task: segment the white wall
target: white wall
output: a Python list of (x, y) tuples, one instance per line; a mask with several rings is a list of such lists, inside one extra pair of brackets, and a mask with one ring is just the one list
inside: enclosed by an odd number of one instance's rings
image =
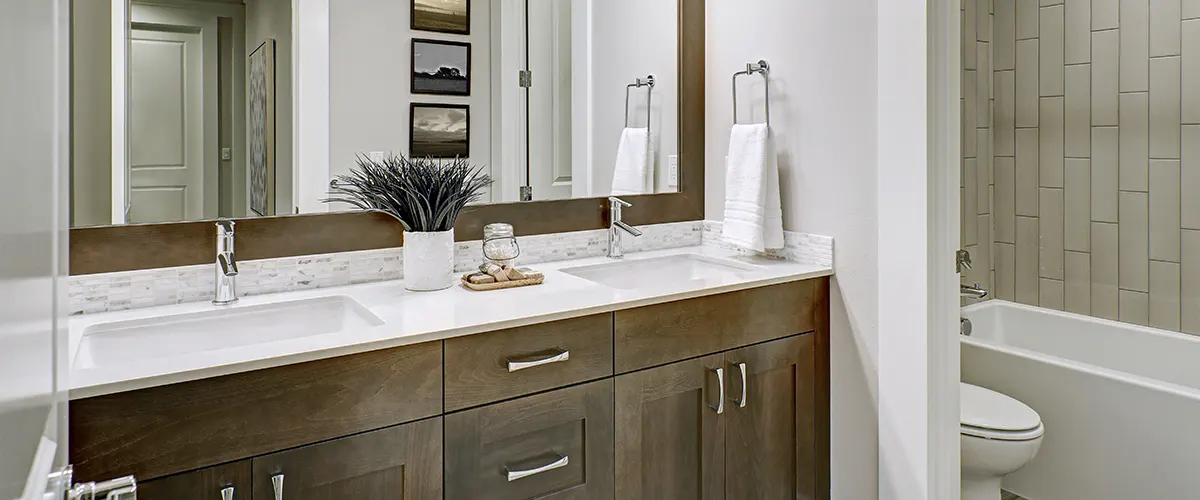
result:
[[(409, 30), (411, 2), (390, 0), (337, 0), (330, 3), (330, 176), (346, 173), (355, 163), (355, 154), (373, 151), (407, 153), (409, 148), (410, 106), (411, 102), (470, 104), (470, 161), (477, 165), (491, 165), (490, 4), (485, 0), (473, 0), (471, 7), (471, 35), (466, 36)], [(413, 37), (470, 42), (472, 46), (471, 93), (470, 98), (411, 94), (411, 41)]]
[(71, 202), (72, 226), (106, 225), (111, 223), (111, 200), (112, 164), (111, 147), (112, 135), (111, 118), (112, 65), (111, 42), (111, 7), (109, 2), (91, 1), (72, 1), (72, 114)]
[[(651, 110), (651, 129), (656, 142), (656, 192), (666, 192), (668, 156), (678, 154), (678, 2), (674, 0), (596, 0), (591, 2), (592, 56), (591, 64), (592, 104), (592, 190), (594, 196), (607, 196), (611, 190), (615, 158), (622, 131), (625, 127), (625, 88), (636, 79), (652, 74), (656, 77)], [(646, 88), (631, 89), (629, 109), (631, 127), (644, 127), (646, 122)]]
[[(267, 38), (275, 39), (275, 124), (276, 128), (275, 147), (275, 209), (277, 215), (288, 215), (294, 213), (293, 186), (294, 169), (293, 162), (292, 24), (291, 0), (245, 0), (246, 14), (245, 60)], [(244, 189), (246, 176), (240, 176)]]
[[(724, 192), (724, 162), (732, 119), (730, 77), (748, 62), (766, 58), (772, 67), (772, 119), (779, 151), (785, 229), (835, 237), (835, 275), (831, 286), (832, 487), (833, 499), (862, 500), (877, 498), (878, 443), (877, 384), (879, 353), (877, 234), (877, 53), (876, 0), (708, 0), (707, 9), (706, 218), (722, 219)], [(738, 100), (742, 112), (748, 112), (753, 98), (755, 117), (762, 119), (761, 86), (738, 84), (747, 98)]]

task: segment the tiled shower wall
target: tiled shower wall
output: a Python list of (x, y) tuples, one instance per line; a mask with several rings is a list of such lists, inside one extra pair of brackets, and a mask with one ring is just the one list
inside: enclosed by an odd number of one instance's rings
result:
[(989, 290), (993, 289), (994, 276), (992, 206), (993, 179), (992, 122), (993, 98), (993, 50), (992, 46), (993, 4), (992, 0), (962, 0), (962, 61), (963, 71), (961, 80), (962, 140), (961, 146), (963, 155), (960, 198), (962, 206), (961, 229), (962, 248), (970, 252), (974, 262), (973, 268), (962, 275), (963, 284), (978, 284)]
[[(978, 227), (964, 226), (964, 245), (987, 246), (986, 230), (993, 233), (994, 291), (997, 298), (1200, 335), (1200, 0), (964, 0), (964, 38), (974, 29), (976, 51), (964, 51), (964, 212)], [(977, 93), (995, 86), (989, 152), (983, 144), (984, 100)], [(992, 85), (978, 82), (973, 90), (965, 81), (987, 70), (992, 72)], [(988, 216), (984, 176), (994, 179), (991, 212)], [(987, 21), (976, 11), (974, 27), (970, 10), (988, 4), (994, 13)], [(990, 51), (990, 66), (980, 60)], [(982, 159), (992, 154), (990, 169)]]

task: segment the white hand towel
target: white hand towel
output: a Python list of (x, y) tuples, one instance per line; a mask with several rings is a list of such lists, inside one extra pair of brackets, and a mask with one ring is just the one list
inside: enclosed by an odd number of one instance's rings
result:
[(732, 128), (726, 171), (726, 198), (723, 229), (724, 240), (735, 245), (760, 252), (770, 249), (784, 248), (784, 241), (778, 169), (776, 154), (769, 126), (761, 124), (736, 125)]
[(644, 194), (652, 193), (654, 188), (653, 169), (650, 164), (650, 140), (648, 128), (624, 128), (618, 148), (611, 191), (612, 196)]

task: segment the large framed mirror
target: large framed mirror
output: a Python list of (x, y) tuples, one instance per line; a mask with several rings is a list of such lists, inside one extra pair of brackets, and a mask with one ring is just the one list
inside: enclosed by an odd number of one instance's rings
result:
[(377, 248), (401, 244), (400, 228), (379, 216), (324, 202), (330, 181), (362, 162), (393, 155), (468, 159), (495, 179), (485, 198), (455, 226), (461, 239), (471, 239), (486, 222), (505, 220), (525, 234), (599, 228), (607, 195), (639, 197), (627, 215), (635, 224), (703, 218), (703, 0), (75, 0), (72, 10), (72, 153), (71, 172), (72, 274), (203, 263), (211, 260), (211, 219), (239, 219), (239, 247), (246, 259)]

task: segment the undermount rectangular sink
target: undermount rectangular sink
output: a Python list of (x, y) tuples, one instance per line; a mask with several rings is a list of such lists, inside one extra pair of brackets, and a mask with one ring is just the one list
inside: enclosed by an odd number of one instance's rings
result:
[(367, 328), (384, 324), (382, 320), (349, 296), (324, 297), (243, 307), (219, 308), (207, 311), (93, 325), (85, 329), (73, 366), (75, 370), (135, 362), (146, 359), (167, 358), (201, 352), (287, 340), (332, 333), (354, 328)]
[(616, 289), (632, 289), (652, 287), (673, 283), (701, 281), (725, 281), (738, 279), (742, 273), (759, 269), (759, 267), (734, 261), (692, 254), (623, 261), (564, 269), (560, 271), (574, 276)]

